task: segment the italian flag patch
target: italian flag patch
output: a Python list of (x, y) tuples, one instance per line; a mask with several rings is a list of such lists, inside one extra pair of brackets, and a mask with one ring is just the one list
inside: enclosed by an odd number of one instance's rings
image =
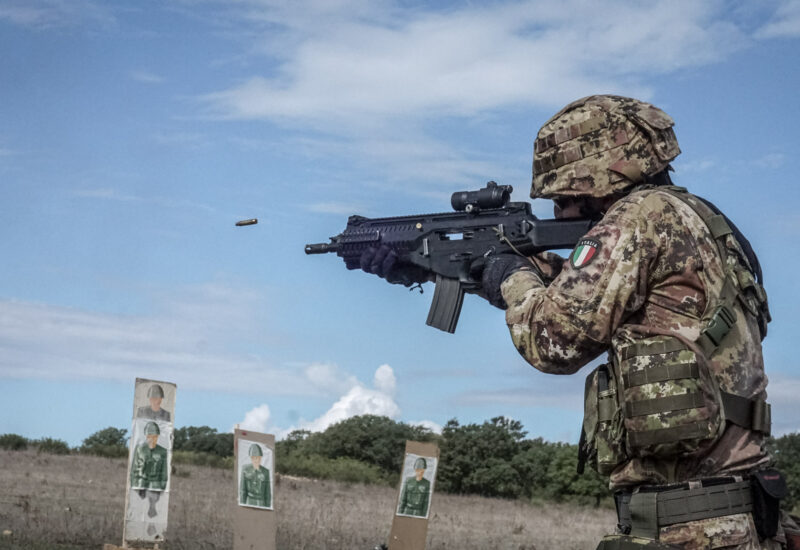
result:
[(570, 256), (570, 261), (573, 267), (577, 269), (583, 268), (590, 263), (595, 258), (600, 247), (600, 243), (594, 239), (588, 238), (583, 238), (578, 243)]

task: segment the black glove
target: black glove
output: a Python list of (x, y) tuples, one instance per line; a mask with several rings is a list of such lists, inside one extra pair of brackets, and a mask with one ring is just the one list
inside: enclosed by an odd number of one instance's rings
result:
[(144, 499), (146, 495), (146, 490), (144, 489), (139, 489), (137, 490), (138, 496), (142, 499)]
[(379, 247), (369, 247), (362, 254), (360, 258), (360, 266), (363, 271), (375, 274), (393, 284), (402, 284), (406, 286), (429, 281), (429, 272), (419, 266), (398, 262), (398, 254), (389, 245), (384, 244)]
[(491, 256), (486, 260), (481, 279), (482, 279), (483, 295), (494, 306), (504, 310), (508, 307), (502, 296), (500, 286), (512, 273), (525, 269), (534, 271), (534, 267), (528, 259), (514, 254), (500, 254)]

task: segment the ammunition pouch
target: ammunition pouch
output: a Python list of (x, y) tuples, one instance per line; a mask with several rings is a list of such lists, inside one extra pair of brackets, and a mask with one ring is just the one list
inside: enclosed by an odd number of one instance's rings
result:
[(704, 364), (699, 364), (697, 354), (676, 337), (659, 335), (639, 340), (618, 350), (617, 357), (623, 392), (621, 401), (624, 405), (624, 424), (626, 431), (626, 448), (632, 457), (678, 457), (690, 455), (698, 450), (702, 441), (713, 439), (720, 433), (719, 394), (718, 384)]
[(785, 479), (779, 471), (771, 469), (756, 472), (752, 475), (751, 480), (753, 512), (753, 518), (760, 540), (772, 538), (777, 534), (780, 521), (780, 500), (786, 497), (788, 493), (788, 489)]
[(618, 464), (628, 459), (624, 449), (624, 429), (622, 412), (618, 403), (616, 379), (612, 365), (603, 364), (590, 373), (586, 380), (584, 399), (584, 418), (579, 446), (578, 473), (583, 473), (584, 465), (588, 462), (602, 475), (609, 475)]

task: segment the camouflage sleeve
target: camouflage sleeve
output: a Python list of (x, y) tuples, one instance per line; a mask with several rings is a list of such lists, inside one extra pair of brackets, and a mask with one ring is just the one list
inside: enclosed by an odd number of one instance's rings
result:
[(522, 271), (512, 274), (500, 287), (507, 305), (506, 318), (513, 342), (520, 353), (531, 365), (544, 372), (556, 374), (571, 374), (610, 347), (611, 337), (622, 322), (645, 302), (649, 266), (658, 251), (657, 239), (650, 228), (647, 215), (641, 202), (629, 196), (617, 202), (606, 215), (580, 242), (551, 284), (547, 286), (532, 271)]

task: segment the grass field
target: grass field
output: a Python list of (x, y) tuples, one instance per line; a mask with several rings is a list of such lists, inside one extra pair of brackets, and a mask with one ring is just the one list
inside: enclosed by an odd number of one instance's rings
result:
[[(8, 531), (12, 534), (0, 535), (0, 549), (27, 550), (100, 548), (104, 542), (121, 543), (126, 460), (74, 455), (52, 455), (0, 450), (0, 532)], [(516, 501), (435, 494), (432, 503), (427, 549), (496, 550), (593, 550), (602, 535), (615, 524), (614, 511), (557, 504), (533, 505)], [(276, 481), (275, 500), (278, 517), (278, 549), (339, 550), (370, 549), (388, 539), (396, 497), (395, 488), (289, 478), (285, 476)], [(235, 504), (233, 474), (227, 470), (177, 464), (171, 485), (168, 540), (168, 549), (228, 549), (232, 547), (231, 518)]]

